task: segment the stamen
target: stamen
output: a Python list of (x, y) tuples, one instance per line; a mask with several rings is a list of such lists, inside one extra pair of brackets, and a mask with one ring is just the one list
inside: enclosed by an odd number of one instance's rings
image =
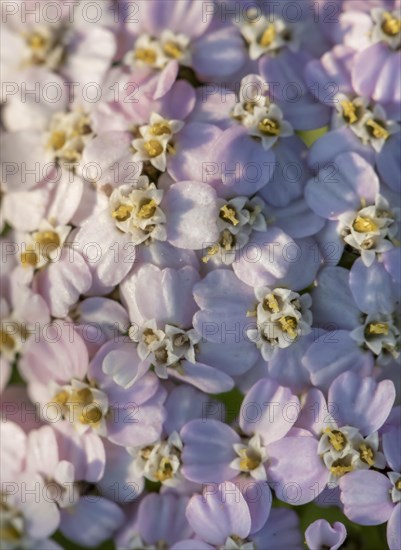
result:
[(120, 205), (117, 209), (112, 212), (112, 217), (116, 219), (117, 221), (122, 222), (123, 222), (130, 218), (133, 207), (128, 205)]
[(330, 468), (330, 472), (334, 474), (336, 477), (340, 477), (349, 472), (353, 471), (355, 467), (351, 466), (344, 466), (338, 465), (340, 466), (331, 466)]
[(357, 216), (354, 222), (353, 223), (353, 227), (357, 232), (362, 233), (376, 232), (379, 228), (372, 218), (360, 216)]
[(145, 142), (144, 147), (145, 150), (148, 154), (150, 158), (154, 158), (160, 155), (163, 151), (163, 147), (158, 140), (151, 140), (147, 142)]
[(137, 214), (138, 218), (143, 219), (147, 219), (151, 218), (154, 214), (156, 210), (157, 206), (157, 203), (153, 200), (155, 199), (149, 199), (140, 207), (138, 212)]
[(27, 247), (26, 251), (21, 253), (20, 258), (21, 263), (23, 267), (36, 267), (37, 264), (39, 260), (38, 256), (32, 247)]
[(156, 473), (156, 478), (161, 482), (166, 481), (164, 480), (171, 479), (174, 475), (174, 471), (171, 462), (168, 457), (163, 457), (160, 462), (159, 467)]
[(367, 328), (369, 334), (375, 334), (379, 335), (383, 334), (384, 335), (388, 335), (389, 331), (389, 327), (387, 323), (370, 323)]
[(48, 144), (52, 149), (56, 151), (62, 148), (65, 144), (67, 140), (67, 137), (65, 132), (56, 130), (51, 133)]
[(153, 331), (152, 329), (145, 329), (143, 333), (144, 341), (148, 346), (157, 341), (158, 341), (158, 337), (157, 336)]
[(81, 423), (86, 424), (96, 424), (101, 421), (102, 416), (102, 412), (99, 406), (95, 404), (90, 404), (81, 414), (79, 419)]
[(62, 391), (56, 394), (53, 399), (56, 403), (63, 406), (66, 405), (70, 398), (70, 394), (66, 391), (62, 390)]
[(275, 39), (276, 37), (276, 29), (274, 24), (270, 24), (265, 30), (261, 36), (259, 40), (259, 44), (263, 47), (267, 47), (270, 46)]
[(207, 263), (213, 255), (217, 254), (220, 248), (219, 244), (215, 244), (210, 247), (207, 248), (207, 253), (202, 258), (202, 262)]
[(135, 50), (134, 55), (135, 59), (143, 62), (149, 65), (153, 65), (156, 61), (157, 56), (155, 51), (153, 49), (149, 48), (139, 48)]
[(351, 101), (347, 100), (343, 100), (340, 104), (343, 110), (343, 114), (344, 118), (346, 118), (349, 124), (352, 124), (358, 121), (358, 118), (356, 114), (356, 107)]
[(173, 338), (173, 344), (175, 347), (179, 347), (183, 346), (188, 343), (189, 339), (187, 335), (183, 334), (179, 334)]
[(235, 245), (236, 241), (235, 236), (229, 231), (225, 229), (226, 230), (223, 230), (220, 236), (219, 244), (225, 251), (229, 251), (233, 249)]
[(50, 246), (59, 247), (60, 245), (60, 239), (58, 233), (54, 231), (44, 231), (38, 233), (34, 236), (36, 242), (42, 247), (46, 247)]
[(282, 328), (283, 332), (286, 332), (291, 338), (295, 338), (297, 336), (297, 332), (296, 330), (297, 326), (297, 322), (295, 318), (290, 316), (283, 316), (278, 320)]
[(163, 45), (163, 52), (169, 57), (175, 59), (179, 59), (182, 57), (183, 53), (179, 46), (175, 43), (171, 41), (169, 41), (164, 44)]
[(345, 448), (346, 444), (346, 440), (344, 436), (341, 431), (335, 430), (331, 430), (330, 428), (326, 428), (324, 432), (325, 433), (327, 434), (329, 439), (330, 443), (334, 449), (338, 452), (342, 451)]
[(390, 135), (388, 131), (380, 124), (372, 119), (371, 119), (366, 122), (366, 125), (370, 130), (373, 135), (376, 139), (382, 139), (387, 140)]
[(226, 204), (221, 209), (220, 207), (220, 212), (219, 216), (224, 220), (231, 223), (231, 224), (235, 226), (238, 225), (239, 221), (236, 216), (237, 214), (236, 210), (233, 207)]
[(372, 449), (365, 444), (361, 444), (359, 448), (361, 460), (370, 466), (374, 466), (375, 461), (374, 460), (374, 454)]
[(276, 298), (273, 294), (268, 294), (265, 298), (262, 305), (263, 309), (272, 311), (273, 313), (277, 313), (281, 310), (280, 309), (278, 302)]
[(44, 49), (48, 42), (48, 40), (41, 34), (37, 32), (32, 32), (34, 33), (29, 34), (26, 39), (26, 42), (29, 47), (34, 50), (39, 50)]
[(266, 117), (266, 118), (259, 122), (258, 126), (258, 130), (264, 134), (270, 136), (276, 136), (280, 135), (280, 126), (278, 122), (274, 120), (270, 119)]
[(152, 446), (146, 446), (148, 447), (144, 447), (140, 452), (140, 455), (144, 460), (148, 460), (154, 447)]
[(382, 29), (384, 33), (390, 36), (395, 36), (400, 33), (401, 29), (401, 20), (395, 17), (390, 13), (389, 12), (385, 12), (384, 11), (383, 16), (384, 21), (382, 25)]
[(15, 339), (8, 333), (2, 330), (0, 330), (0, 349), (6, 349), (10, 351), (14, 349), (16, 344)]
[(238, 454), (243, 458), (240, 462), (240, 470), (248, 472), (253, 470), (259, 466), (261, 461), (259, 456), (258, 458), (250, 449), (241, 449)]
[(167, 134), (171, 134), (171, 130), (169, 124), (165, 121), (163, 122), (156, 123), (151, 126), (149, 130), (150, 134), (155, 136), (159, 136)]

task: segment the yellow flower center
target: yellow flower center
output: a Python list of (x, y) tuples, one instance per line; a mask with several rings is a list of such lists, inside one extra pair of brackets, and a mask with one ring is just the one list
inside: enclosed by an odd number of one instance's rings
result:
[(283, 316), (278, 320), (280, 324), (283, 331), (284, 332), (288, 334), (291, 338), (295, 338), (297, 335), (297, 322), (295, 318), (290, 316)]
[(161, 482), (165, 481), (172, 478), (174, 476), (174, 472), (173, 467), (169, 458), (167, 457), (163, 457), (159, 463), (159, 467), (156, 473), (156, 478)]
[(14, 349), (16, 344), (15, 339), (8, 333), (7, 332), (0, 329), (0, 349), (5, 349), (10, 351)]
[(156, 61), (157, 56), (155, 51), (153, 49), (149, 48), (139, 48), (135, 50), (135, 59), (139, 61), (141, 61), (149, 65), (153, 65)]
[(256, 453), (250, 449), (241, 449), (239, 452), (240, 458), (241, 456), (240, 467), (241, 471), (249, 472), (255, 469), (260, 465), (261, 461), (260, 457)]
[(171, 41), (167, 41), (163, 46), (163, 52), (169, 57), (173, 59), (179, 59), (182, 57), (183, 53), (181, 48), (175, 43)]
[(365, 444), (361, 444), (359, 448), (360, 456), (361, 460), (370, 466), (374, 466), (375, 461), (374, 460), (374, 454), (372, 449)]
[(338, 466), (331, 466), (330, 469), (331, 473), (333, 473), (336, 477), (340, 477), (349, 472), (353, 471), (354, 469), (354, 467), (350, 465), (351, 466), (336, 465)]
[(32, 246), (28, 246), (26, 250), (27, 251), (22, 252), (20, 256), (20, 260), (23, 267), (27, 268), (28, 267), (36, 267), (37, 264), (39, 260), (38, 256)]
[(392, 14), (388, 12), (384, 12), (383, 15), (384, 23), (383, 21), (382, 28), (383, 32), (389, 36), (395, 36), (400, 33), (401, 29), (401, 20), (392, 15)]
[(401, 491), (401, 477), (396, 481), (395, 486), (398, 491)]
[(97, 424), (102, 419), (102, 412), (98, 404), (95, 403), (92, 392), (89, 388), (83, 388), (78, 390), (73, 390), (70, 392), (62, 390), (54, 396), (53, 401), (54, 402), (63, 407), (69, 407), (73, 408), (78, 405), (78, 406), (83, 407), (79, 416), (79, 421), (83, 424)]
[(140, 207), (137, 216), (141, 219), (147, 219), (151, 218), (154, 214), (156, 210), (157, 206), (157, 203), (153, 200), (155, 199), (149, 199)]
[(341, 431), (335, 430), (331, 430), (330, 428), (326, 428), (324, 434), (325, 432), (328, 436), (330, 443), (334, 449), (338, 452), (342, 451), (345, 448), (346, 444), (346, 439), (344, 435)]
[(145, 151), (146, 151), (150, 158), (154, 158), (160, 155), (163, 151), (163, 147), (158, 140), (150, 140), (146, 142), (145, 141), (144, 147)]
[(52, 149), (56, 151), (62, 148), (65, 144), (67, 140), (67, 137), (65, 132), (56, 130), (51, 133), (48, 144)]
[(384, 335), (388, 335), (389, 331), (389, 327), (387, 323), (370, 323), (367, 328), (368, 328), (368, 334)]
[(371, 119), (366, 122), (366, 125), (372, 134), (374, 138), (387, 140), (390, 134), (389, 133), (380, 123), (372, 119)]
[(145, 343), (148, 345), (149, 345), (159, 340), (157, 336), (153, 331), (152, 329), (145, 329), (143, 333)]
[(167, 134), (171, 134), (171, 130), (169, 125), (167, 121), (162, 121), (164, 122), (159, 122), (152, 125), (149, 130), (150, 134), (155, 136), (159, 136)]
[(272, 311), (273, 313), (277, 313), (281, 310), (280, 309), (278, 302), (276, 298), (273, 294), (268, 294), (265, 298), (262, 305), (263, 309)]
[(34, 50), (39, 50), (43, 49), (47, 46), (48, 42), (47, 38), (38, 32), (33, 32), (27, 36), (26, 41), (26, 42), (29, 47), (30, 48)]
[(117, 209), (112, 212), (112, 217), (116, 219), (119, 222), (123, 222), (130, 218), (133, 207), (128, 205), (120, 205)]
[(264, 31), (262, 35), (261, 35), (259, 39), (259, 43), (262, 47), (266, 47), (270, 46), (275, 39), (277, 34), (276, 29), (274, 24), (270, 24)]
[(238, 225), (239, 221), (236, 216), (237, 214), (236, 210), (233, 207), (226, 204), (221, 209), (220, 207), (220, 212), (219, 217), (225, 221), (230, 223), (235, 226)]
[(343, 100), (340, 104), (343, 110), (343, 113), (344, 119), (345, 117), (349, 124), (352, 124), (358, 121), (358, 118), (356, 112), (356, 107), (351, 101), (347, 100)]
[(202, 262), (207, 263), (213, 255), (217, 254), (220, 248), (219, 244), (215, 244), (207, 248), (207, 253), (202, 258)]
[(59, 247), (60, 245), (60, 239), (58, 233), (54, 231), (48, 230), (50, 231), (44, 231), (40, 232), (35, 235), (35, 241), (42, 247), (49, 247), (47, 246)]
[(365, 216), (357, 216), (354, 222), (353, 223), (353, 227), (357, 232), (362, 233), (376, 232), (379, 228), (372, 218)]
[(258, 130), (262, 133), (268, 136), (276, 136), (280, 135), (280, 126), (278, 122), (274, 120), (270, 119), (266, 117), (258, 123)]

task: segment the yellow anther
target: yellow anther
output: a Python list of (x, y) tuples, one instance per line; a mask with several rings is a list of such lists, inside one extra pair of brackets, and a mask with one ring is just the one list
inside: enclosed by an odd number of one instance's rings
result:
[(270, 46), (275, 39), (277, 34), (276, 29), (274, 24), (270, 24), (265, 30), (261, 36), (259, 40), (259, 44), (263, 47), (267, 47)]
[(5, 543), (14, 543), (14, 544), (12, 544), (12, 548), (16, 547), (14, 545), (16, 541), (20, 540), (21, 538), (21, 534), (12, 524), (8, 522), (0, 527), (0, 540), (4, 541)]
[(36, 267), (37, 264), (39, 260), (38, 256), (34, 249), (31, 247), (27, 247), (26, 251), (21, 253), (20, 258), (21, 263), (23, 267)]
[(45, 37), (41, 34), (37, 32), (33, 32), (33, 33), (27, 35), (26, 42), (29, 47), (34, 50), (39, 50), (43, 49), (47, 46), (48, 42), (47, 38)]
[(159, 141), (155, 140), (150, 140), (146, 142), (145, 141), (144, 147), (145, 151), (146, 151), (150, 158), (154, 158), (160, 155), (163, 151), (163, 147), (161, 143)]
[(401, 20), (397, 18), (389, 12), (385, 12), (384, 11), (383, 16), (384, 21), (382, 25), (382, 29), (384, 33), (390, 36), (395, 36), (400, 33), (401, 29)]
[(117, 221), (122, 222), (123, 222), (130, 218), (133, 208), (132, 206), (121, 204), (117, 209), (112, 212), (112, 217), (116, 219)]
[(62, 390), (54, 396), (54, 402), (55, 402), (60, 405), (66, 405), (70, 398), (70, 394), (67, 391), (63, 390)]
[(159, 122), (152, 125), (151, 126), (149, 130), (150, 134), (155, 136), (159, 136), (167, 134), (171, 134), (171, 130), (169, 125), (167, 121), (162, 121), (164, 122)]
[(353, 226), (354, 230), (360, 233), (368, 233), (378, 231), (379, 227), (373, 219), (369, 217), (365, 216), (357, 216), (354, 222), (353, 221)]
[(359, 448), (360, 456), (361, 460), (370, 466), (374, 466), (375, 463), (373, 450), (365, 444), (361, 444)]
[(330, 472), (334, 474), (336, 477), (340, 477), (349, 472), (353, 471), (354, 469), (354, 467), (350, 465), (351, 466), (334, 466), (330, 467)]
[(241, 471), (245, 471), (248, 472), (253, 470), (259, 466), (261, 461), (260, 458), (255, 455), (251, 450), (247, 449), (241, 449), (239, 452), (241, 459), (240, 463), (240, 467)]
[(370, 323), (367, 328), (368, 328), (368, 334), (384, 335), (388, 335), (389, 331), (389, 327), (387, 323)]
[(149, 48), (137, 48), (135, 51), (134, 55), (136, 60), (141, 61), (149, 65), (153, 65), (156, 61), (157, 56), (155, 51), (153, 49)]
[(283, 331), (287, 333), (291, 338), (296, 338), (297, 334), (297, 322), (295, 318), (290, 316), (284, 316), (278, 319), (279, 322)]
[(67, 140), (66, 132), (62, 131), (56, 130), (51, 133), (48, 144), (52, 149), (56, 151), (62, 148), (65, 144)]
[(395, 486), (395, 488), (399, 491), (401, 491), (401, 477), (396, 481)]
[(49, 230), (51, 231), (44, 231), (36, 233), (34, 237), (35, 241), (42, 247), (46, 247), (50, 246), (55, 247), (59, 247), (60, 245), (60, 238), (57, 232), (53, 231)]
[(143, 337), (144, 341), (147, 345), (151, 345), (153, 343), (159, 340), (157, 336), (152, 329), (145, 329), (143, 333)]
[(82, 412), (79, 419), (82, 424), (95, 424), (99, 422), (101, 420), (102, 416), (102, 412), (100, 408), (100, 407), (94, 404), (95, 405), (90, 405), (85, 408)]
[(5, 349), (10, 351), (14, 349), (16, 343), (14, 338), (8, 333), (6, 331), (0, 330), (0, 349)]
[(153, 200), (155, 199), (148, 199), (139, 209), (137, 215), (140, 219), (148, 219), (152, 217), (154, 215), (157, 208), (157, 203)]
[(169, 41), (163, 44), (163, 52), (169, 57), (173, 59), (179, 59), (182, 57), (183, 53), (180, 47), (175, 43), (171, 41)]
[(351, 101), (347, 100), (343, 100), (340, 104), (342, 108), (343, 112), (344, 118), (346, 118), (349, 124), (352, 124), (358, 121), (358, 118), (356, 114), (356, 107)]
[(278, 302), (276, 298), (273, 294), (267, 294), (263, 302), (263, 309), (268, 310), (269, 310), (274, 313), (279, 313), (280, 309)]
[(220, 212), (219, 216), (225, 221), (229, 222), (234, 226), (238, 225), (239, 221), (236, 216), (237, 214), (236, 210), (232, 207), (232, 206), (227, 205), (227, 204), (220, 208)]
[(202, 258), (202, 262), (207, 263), (213, 255), (217, 254), (220, 248), (219, 244), (215, 244), (207, 248), (207, 253)]
[(174, 475), (174, 471), (171, 462), (168, 457), (163, 457), (160, 462), (159, 467), (156, 473), (156, 478), (161, 482), (168, 480), (166, 479), (171, 479)]
[(380, 124), (372, 119), (371, 119), (366, 122), (366, 126), (370, 129), (373, 135), (376, 139), (382, 139), (387, 140), (390, 135), (390, 133)]
[(90, 405), (93, 401), (93, 396), (91, 390), (88, 388), (81, 388), (83, 389), (73, 391), (70, 396), (69, 400), (72, 404), (73, 403), (79, 404), (85, 406)]
[(346, 444), (346, 439), (345, 437), (340, 431), (336, 430), (331, 430), (330, 428), (326, 428), (324, 431), (325, 434), (327, 434), (329, 439), (330, 443), (334, 449), (338, 452), (342, 451), (345, 448)]
[(276, 136), (280, 135), (280, 126), (278, 122), (274, 120), (270, 119), (266, 117), (258, 123), (258, 130), (262, 133), (268, 136)]

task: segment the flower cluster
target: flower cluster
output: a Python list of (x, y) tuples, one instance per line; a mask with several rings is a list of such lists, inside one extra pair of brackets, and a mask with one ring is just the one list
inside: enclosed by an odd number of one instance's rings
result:
[[(401, 21), (401, 0), (238, 1), (228, 0), (54, 0), (2, 0), (2, 47), (1, 308), (1, 547), (10, 550), (58, 550), (65, 544), (95, 548), (109, 540), (117, 550), (258, 550), (339, 549), (344, 543), (363, 547), (356, 525), (387, 525), (387, 548), (401, 549), (401, 378), (400, 361)], [(328, 503), (345, 523), (324, 519)]]

